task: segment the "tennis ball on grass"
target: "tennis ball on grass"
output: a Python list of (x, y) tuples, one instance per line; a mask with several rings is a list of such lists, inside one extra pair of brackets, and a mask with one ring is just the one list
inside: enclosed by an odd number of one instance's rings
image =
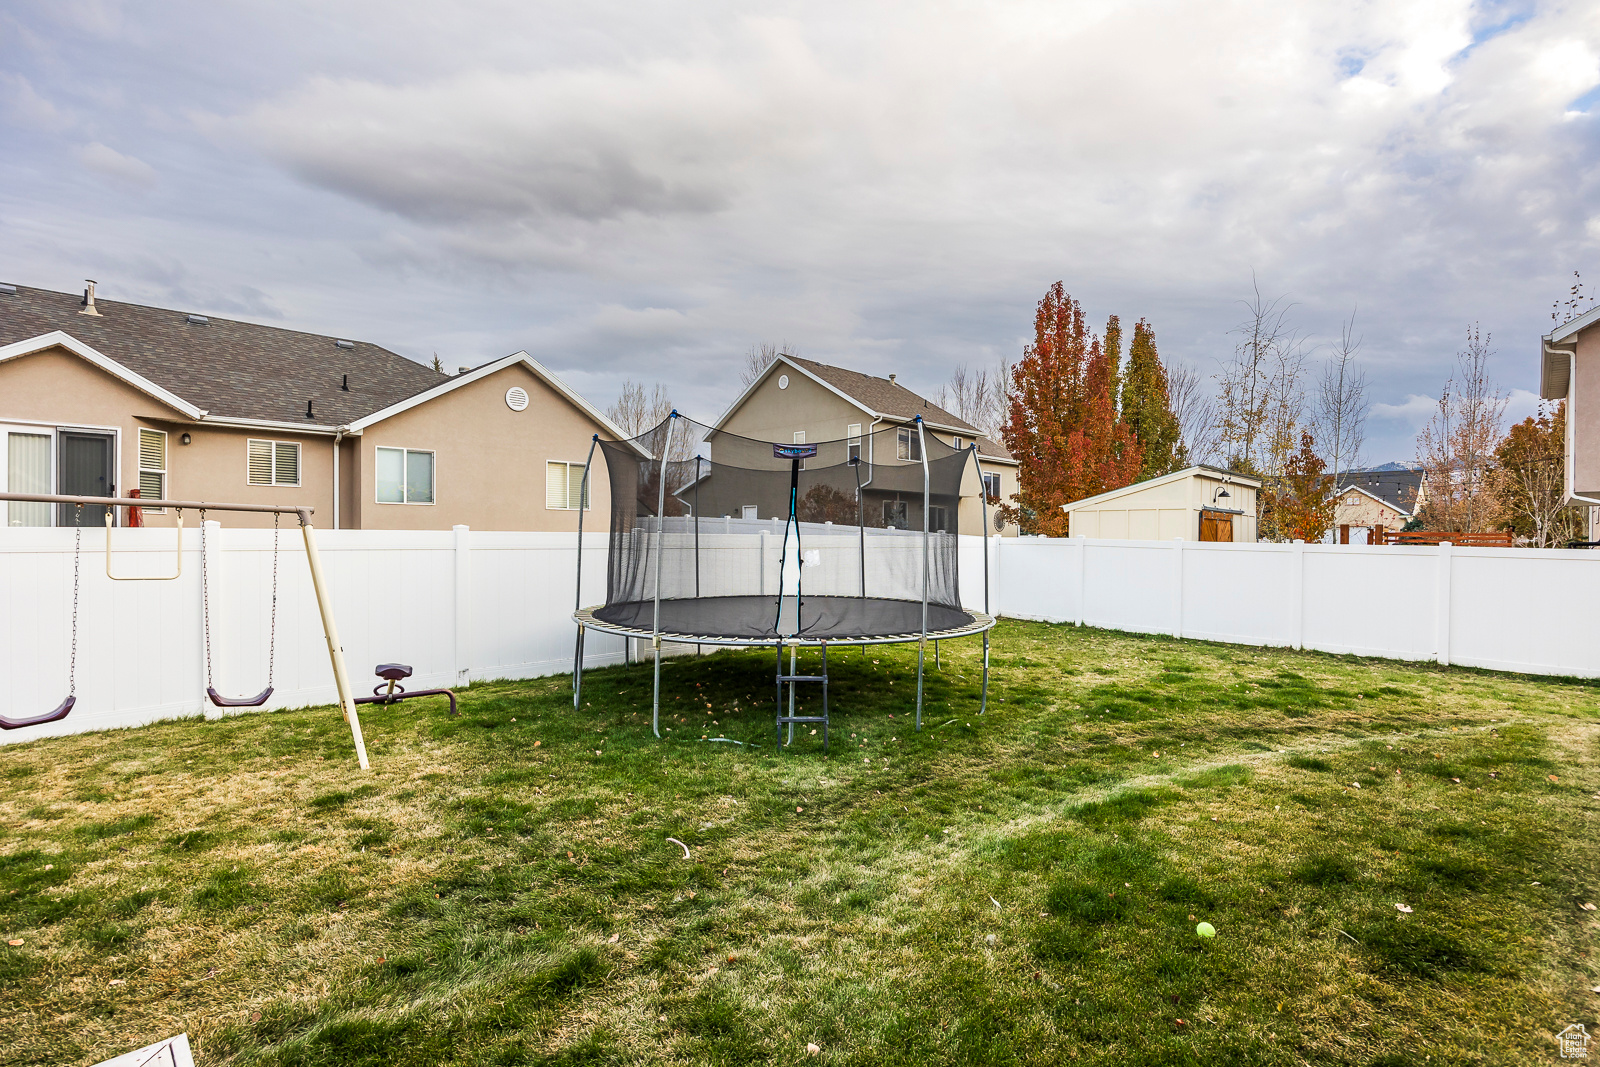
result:
[(1196, 930), (1197, 935), (1202, 938), (1213, 938), (1216, 933), (1214, 926), (1208, 922), (1201, 922), (1197, 925)]

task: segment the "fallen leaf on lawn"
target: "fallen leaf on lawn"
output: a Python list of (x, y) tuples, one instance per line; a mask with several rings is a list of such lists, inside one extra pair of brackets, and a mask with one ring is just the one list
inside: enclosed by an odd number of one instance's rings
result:
[(7, 943), (11, 946), (16, 947), (24, 944), (24, 939), (10, 939)]
[(124, 979), (114, 979), (109, 982), (110, 985), (114, 986), (126, 984)]
[(615, 944), (619, 942), (620, 938), (620, 933), (614, 933), (607, 941), (608, 944)]
[(1559, 778), (1555, 775), (1547, 775), (1549, 781), (1555, 782), (1559, 782)]
[(1579, 905), (1581, 909), (1587, 911), (1596, 911), (1596, 904), (1586, 902)]
[(1395, 908), (1400, 912), (1406, 914), (1413, 913), (1414, 908), (1402, 903), (1396, 903)]
[(816, 1056), (820, 1054), (821, 1049), (815, 1042), (807, 1044), (806, 1049), (807, 1054), (811, 1056)]

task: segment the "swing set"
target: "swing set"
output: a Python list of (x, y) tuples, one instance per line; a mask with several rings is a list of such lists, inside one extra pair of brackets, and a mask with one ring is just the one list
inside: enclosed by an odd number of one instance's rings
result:
[[(349, 725), (361, 770), (370, 769), (356, 706), (358, 702), (351, 689), (320, 562), (311, 517), (312, 507), (95, 497), (47, 494), (0, 493), (0, 501), (34, 502), (73, 505), (75, 520), (69, 695), (54, 710), (31, 718), (0, 717), (0, 729), (11, 730), (41, 725), (66, 718), (76, 705), (76, 671), (83, 507), (104, 507), (107, 532), (106, 571), (109, 580), (174, 580), (182, 574), (182, 511), (197, 510), (201, 517), (202, 612), (205, 641), (207, 696), (214, 705), (225, 708), (262, 706), (272, 694), (275, 653), (281, 516), (295, 514), (301, 527), (312, 584), (318, 604), (343, 715)], [(272, 605), (269, 626), (268, 674), (266, 688), (255, 696), (239, 698), (222, 697), (213, 684), (208, 569), (205, 565), (206, 540), (205, 517), (207, 511), (267, 513), (274, 515)], [(115, 507), (170, 508), (177, 512), (178, 564), (173, 574), (138, 576), (114, 574), (111, 564), (111, 515)]]

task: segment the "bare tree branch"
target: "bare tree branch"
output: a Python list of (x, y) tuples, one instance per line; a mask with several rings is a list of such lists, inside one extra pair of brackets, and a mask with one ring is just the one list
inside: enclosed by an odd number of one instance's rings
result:
[(1365, 374), (1355, 359), (1363, 339), (1354, 335), (1355, 311), (1342, 327), (1340, 342), (1324, 368), (1314, 405), (1313, 422), (1331, 473), (1337, 478), (1359, 465), (1368, 409)]

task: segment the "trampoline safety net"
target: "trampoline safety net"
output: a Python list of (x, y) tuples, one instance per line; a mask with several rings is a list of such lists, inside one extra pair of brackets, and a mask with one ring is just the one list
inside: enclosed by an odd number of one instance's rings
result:
[[(969, 626), (974, 618), (960, 607), (958, 576), (959, 502), (964, 476), (978, 482), (971, 454), (914, 427), (891, 427), (842, 440), (809, 443), (796, 476), (791, 458), (776, 456), (774, 443), (739, 437), (677, 415), (630, 441), (600, 441), (609, 475), (611, 508), (606, 605), (593, 613), (599, 621), (645, 630), (653, 629), (658, 577), (662, 633), (759, 642), (794, 637), (807, 641), (837, 641), (921, 633), (926, 569), (927, 633)], [(798, 546), (789, 522), (791, 493), (798, 522)]]

